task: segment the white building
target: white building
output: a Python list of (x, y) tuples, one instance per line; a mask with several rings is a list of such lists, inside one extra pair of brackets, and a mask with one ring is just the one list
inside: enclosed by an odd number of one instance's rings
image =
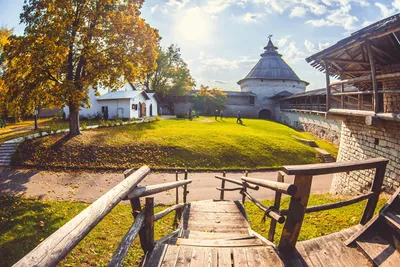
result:
[[(94, 117), (100, 113), (105, 118), (108, 113), (108, 119), (121, 118), (125, 118), (129, 119), (136, 118), (153, 116), (158, 115), (158, 105), (159, 101), (155, 93), (147, 93), (144, 91), (137, 90), (131, 83), (128, 82), (116, 91), (111, 91), (111, 89), (98, 89), (97, 92), (91, 87), (89, 91), (89, 98), (91, 105), (90, 107), (87, 106), (81, 107), (79, 114), (85, 117)], [(69, 116), (69, 108), (65, 106), (64, 111), (67, 117)]]

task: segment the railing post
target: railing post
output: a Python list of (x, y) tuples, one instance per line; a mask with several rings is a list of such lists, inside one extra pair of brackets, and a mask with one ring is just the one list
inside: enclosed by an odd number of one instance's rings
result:
[(375, 171), (374, 179), (371, 188), (371, 193), (372, 191), (375, 195), (368, 199), (360, 224), (364, 225), (365, 224), (371, 219), (374, 213), (379, 197), (383, 183), (384, 178), (386, 169), (386, 163), (385, 165), (377, 167)]
[(144, 239), (142, 243), (141, 241), (142, 247), (145, 253), (146, 252), (153, 251), (154, 247), (154, 198), (152, 197), (146, 197), (145, 216), (144, 225), (143, 223), (144, 235)]
[(322, 61), (324, 62), (326, 78), (326, 112), (328, 112), (331, 107), (331, 101), (330, 103), (331, 98), (331, 94), (330, 83), (329, 69), (327, 60)]
[[(242, 204), (244, 205), (246, 199), (246, 195), (244, 194), (242, 194)], [(246, 182), (243, 182), (243, 189), (241, 190), (247, 191)], [(248, 172), (246, 169), (245, 173), (245, 177), (248, 177)]]
[[(179, 189), (180, 188), (176, 187), (176, 204), (179, 204)], [(176, 173), (176, 181), (179, 181), (178, 172), (177, 170)]]
[(295, 194), (290, 201), (288, 213), (285, 224), (283, 228), (282, 235), (278, 247), (279, 251), (286, 251), (290, 252), (294, 249), (300, 232), (309, 198), (311, 188), (312, 180), (312, 175), (296, 175), (294, 181), (294, 185), (296, 186), (297, 190)]
[[(268, 237), (268, 241), (269, 239), (272, 243), (274, 240), (274, 238), (276, 226), (276, 220), (275, 220), (271, 218), (270, 228), (269, 230)], [(280, 209), (280, 205), (282, 193), (278, 192), (275, 192), (275, 194), (274, 207), (278, 210)], [(284, 181), (284, 174), (282, 171), (278, 171), (278, 174), (277, 181), (283, 183)]]
[[(341, 97), (341, 107), (343, 110), (344, 106), (344, 95), (339, 96)], [(344, 84), (341, 84), (341, 88), (340, 92), (343, 93), (344, 93)]]
[(373, 109), (375, 113), (378, 113), (380, 111), (379, 102), (379, 97), (377, 85), (376, 72), (376, 67), (373, 54), (372, 51), (370, 41), (367, 39), (365, 42), (367, 50), (368, 56), (369, 61), (371, 69), (371, 76), (373, 92)]
[[(225, 184), (225, 180), (221, 180), (221, 190), (222, 188), (220, 195), (220, 200), (224, 200), (224, 192)], [(223, 171), (223, 177), (226, 177), (226, 173), (227, 172)]]
[[(185, 183), (184, 187), (183, 198), (183, 202), (186, 203), (187, 201), (187, 194), (188, 194), (187, 190), (187, 186)], [(188, 178), (188, 171), (186, 170), (185, 169), (184, 180), (187, 180)]]

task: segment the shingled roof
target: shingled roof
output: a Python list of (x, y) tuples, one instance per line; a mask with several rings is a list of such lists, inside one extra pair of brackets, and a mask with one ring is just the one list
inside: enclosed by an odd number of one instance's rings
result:
[(245, 78), (239, 81), (238, 82), (239, 86), (244, 80), (254, 79), (277, 80), (285, 80), (298, 81), (305, 82), (308, 86), (308, 82), (302, 81), (291, 68), (282, 58), (282, 55), (277, 52), (278, 48), (274, 46), (271, 40), (269, 40), (268, 45), (264, 47), (265, 51), (261, 56), (261, 58)]

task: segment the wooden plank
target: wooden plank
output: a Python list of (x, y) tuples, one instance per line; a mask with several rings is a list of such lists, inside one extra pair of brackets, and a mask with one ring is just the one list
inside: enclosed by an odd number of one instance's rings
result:
[(366, 61), (357, 60), (349, 59), (335, 58), (331, 58), (325, 57), (327, 58), (323, 58), (323, 61), (329, 61), (341, 63), (353, 64), (366, 65), (370, 65), (370, 63)]
[(238, 240), (228, 239), (209, 240), (195, 239), (173, 238), (172, 238), (168, 240), (169, 245), (170, 244), (175, 244), (179, 246), (205, 247), (244, 247), (257, 246), (261, 246), (264, 244), (258, 239), (236, 239)]
[(168, 245), (162, 243), (158, 243), (155, 247), (155, 248), (151, 253), (148, 260), (146, 260), (144, 266), (149, 267), (156, 267), (160, 266), (163, 260), (163, 259), (168, 247)]
[(395, 211), (390, 208), (389, 208), (382, 214), (384, 218), (389, 225), (391, 225), (395, 231), (400, 232), (400, 214), (396, 213)]
[(234, 229), (223, 227), (219, 228), (211, 225), (209, 226), (205, 226), (191, 225), (190, 227), (186, 228), (185, 229), (197, 231), (202, 231), (218, 233), (232, 233), (247, 234), (248, 232), (248, 228), (234, 228)]
[(313, 266), (313, 264), (306, 251), (302, 242), (298, 242), (296, 245), (296, 248), (298, 252), (302, 258), (303, 260), (306, 264), (306, 266)]
[(179, 246), (169, 245), (168, 246), (164, 255), (161, 266), (166, 267), (175, 267), (178, 257), (180, 249), (180, 247)]
[(208, 249), (195, 247), (193, 248), (192, 249), (192, 254), (191, 267), (196, 267), (205, 266), (206, 250)]
[(227, 248), (221, 249), (220, 247), (218, 250), (218, 267), (232, 267), (231, 249)]
[(283, 166), (282, 169), (286, 174), (291, 175), (318, 175), (336, 173), (343, 172), (347, 172), (357, 170), (369, 169), (376, 168), (380, 166), (387, 166), (388, 160), (384, 158), (373, 158), (371, 159), (361, 160), (341, 162), (327, 163), (313, 164), (297, 165), (287, 166)]
[[(268, 241), (269, 239), (272, 243), (274, 240), (274, 238), (276, 226), (277, 221), (273, 219), (271, 219), (269, 232), (268, 235)], [(274, 203), (274, 207), (279, 210), (280, 209), (280, 205), (282, 193), (276, 192), (275, 195)], [(284, 182), (284, 174), (282, 171), (278, 171), (278, 175), (277, 180), (279, 182)]]
[(144, 166), (125, 179), (101, 197), (63, 226), (47, 238), (23, 258), (14, 265), (15, 267), (36, 266), (54, 266), (66, 256), (92, 229), (118, 204), (121, 200), (125, 198), (132, 189), (136, 187), (139, 182), (143, 180), (150, 171), (149, 167)]
[(253, 248), (256, 249), (257, 249), (260, 256), (263, 260), (263, 261), (268, 264), (262, 266), (281, 266), (283, 267), (284, 265), (282, 261), (276, 252), (275, 249), (270, 246), (266, 246), (266, 247)]
[(273, 190), (277, 192), (283, 193), (292, 196), (294, 195), (296, 191), (296, 187), (292, 184), (282, 183), (284, 182), (278, 182), (253, 178), (245, 177), (241, 177), (242, 180), (249, 183)]
[(312, 175), (296, 175), (294, 181), (297, 191), (295, 195), (291, 198), (289, 206), (289, 212), (283, 229), (281, 238), (279, 244), (279, 250), (288, 251), (294, 250), (301, 228), (310, 193), (312, 181)]
[(154, 248), (154, 198), (152, 197), (146, 197), (145, 202), (146, 203), (144, 211), (145, 211), (145, 218), (143, 227), (144, 231), (143, 238), (144, 238), (143, 243), (144, 246), (142, 248), (145, 252), (152, 251)]
[(298, 243), (296, 246), (299, 245), (303, 247), (304, 252), (307, 256), (309, 260), (312, 264), (309, 266), (323, 266), (322, 262), (319, 259), (316, 255), (315, 251), (314, 251), (315, 249), (309, 241), (308, 239), (307, 241), (303, 241)]
[(400, 266), (400, 253), (384, 239), (375, 232), (369, 231), (360, 237), (356, 242), (357, 244), (374, 263), (378, 266), (386, 267), (393, 266)]
[(179, 205), (175, 205), (164, 210), (154, 215), (154, 217), (155, 221), (156, 221), (164, 217), (173, 211), (177, 210), (180, 209), (178, 210), (183, 210), (184, 206), (184, 204), (177, 204)]
[(178, 258), (177, 257), (176, 267), (190, 267), (192, 256), (192, 250), (194, 250), (190, 247), (181, 247), (179, 251)]
[(233, 258), (234, 262), (233, 266), (238, 266), (242, 267), (248, 266), (247, 261), (246, 252), (244, 248), (234, 248), (233, 250), (232, 248), (233, 254)]
[(374, 213), (379, 197), (383, 183), (384, 178), (386, 169), (386, 166), (388, 162), (388, 160), (383, 164), (381, 165), (376, 167), (375, 173), (373, 181), (371, 188), (371, 192), (375, 193), (374, 196), (370, 197), (367, 202), (363, 215), (360, 221), (362, 225), (366, 224), (372, 217)]
[(258, 252), (258, 250), (255, 250), (251, 248), (245, 248), (247, 259), (248, 263), (247, 261), (249, 267), (256, 267), (263, 266), (262, 263), (262, 261)]
[(136, 236), (137, 236), (145, 221), (145, 210), (144, 210), (140, 212), (140, 214), (136, 217), (134, 222), (126, 234), (123, 238), (118, 247), (114, 253), (112, 258), (108, 265), (109, 266), (111, 267), (116, 266), (121, 266), (127, 254), (128, 250)]
[(224, 239), (241, 238), (249, 236), (247, 235), (249, 234), (229, 233), (216, 233), (204, 232), (189, 230), (184, 230), (183, 235), (184, 238), (191, 239), (213, 240), (220, 239)]
[(218, 253), (217, 248), (209, 248), (211, 249), (207, 249), (205, 253), (206, 253), (205, 258), (206, 256), (205, 265), (206, 266), (210, 266), (210, 267), (214, 266), (218, 266)]

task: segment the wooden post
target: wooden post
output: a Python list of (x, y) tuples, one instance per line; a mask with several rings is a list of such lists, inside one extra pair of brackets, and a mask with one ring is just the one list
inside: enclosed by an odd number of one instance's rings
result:
[(312, 181), (312, 175), (296, 175), (294, 180), (294, 184), (297, 189), (296, 194), (292, 197), (290, 201), (288, 213), (285, 224), (283, 229), (282, 234), (278, 247), (279, 250), (282, 251), (292, 252), (294, 250), (301, 228), (310, 193)]
[[(225, 184), (225, 180), (221, 180), (221, 190), (222, 188), (220, 195), (220, 200), (224, 200), (224, 192)], [(226, 177), (226, 173), (227, 172), (223, 171), (223, 177)]]
[[(244, 205), (246, 199), (246, 195), (244, 194), (242, 194), (242, 204)], [(243, 190), (246, 191), (247, 191), (246, 182), (243, 182)], [(248, 177), (248, 172), (246, 169), (245, 173), (245, 177)]]
[[(185, 183), (184, 187), (183, 198), (183, 202), (186, 203), (187, 201), (187, 194), (188, 194), (187, 190), (187, 186)], [(188, 171), (186, 170), (185, 169), (184, 180), (187, 180), (188, 178)]]
[(328, 63), (325, 59), (324, 61), (326, 78), (326, 112), (328, 112), (331, 107), (330, 99), (331, 97), (330, 80), (329, 72)]
[[(179, 204), (179, 187), (176, 187), (176, 204)], [(178, 172), (177, 170), (176, 173), (176, 181), (179, 181)]]
[[(341, 107), (343, 110), (344, 106), (344, 95), (339, 96), (341, 97)], [(344, 91), (344, 84), (341, 85), (341, 90), (340, 90), (342, 94)]]
[(360, 224), (364, 225), (365, 224), (371, 219), (375, 210), (379, 197), (383, 183), (384, 178), (386, 169), (386, 164), (381, 166), (380, 166), (376, 168), (373, 182), (371, 188), (371, 192), (374, 192), (374, 196), (368, 199), (363, 215), (361, 219)]
[[(270, 227), (268, 237), (268, 241), (269, 239), (272, 243), (274, 241), (274, 237), (276, 226), (276, 220), (272, 219), (271, 220)], [(274, 207), (279, 210), (280, 206), (281, 199), (282, 193), (278, 192), (275, 193)], [(277, 183), (278, 182), (284, 182), (284, 174), (282, 171), (278, 171)]]
[(149, 252), (153, 251), (154, 247), (154, 198), (152, 197), (146, 197), (145, 216), (143, 229), (144, 231), (144, 241), (142, 244), (142, 248), (145, 252)]
[(372, 82), (373, 90), (373, 104), (374, 112), (377, 113), (378, 113), (380, 109), (379, 104), (379, 95), (377, 90), (378, 90), (376, 75), (376, 67), (373, 54), (372, 51), (370, 41), (367, 39), (365, 42), (367, 50), (369, 61), (371, 69)]

